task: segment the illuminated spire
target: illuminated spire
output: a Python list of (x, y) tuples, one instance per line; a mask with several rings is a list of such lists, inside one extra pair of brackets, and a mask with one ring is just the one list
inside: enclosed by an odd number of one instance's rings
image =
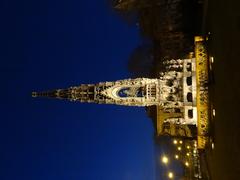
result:
[(101, 104), (113, 104), (133, 106), (144, 106), (159, 105), (162, 100), (161, 97), (162, 97), (160, 89), (161, 83), (161, 79), (156, 79), (139, 78), (135, 79), (129, 79), (110, 82), (101, 82), (97, 84), (83, 84), (79, 86), (72, 87), (65, 89), (60, 89), (42, 92), (33, 92), (32, 95), (34, 97), (48, 97), (62, 99), (66, 99), (72, 101), (89, 102), (93, 102)]
[(61, 99), (66, 99), (72, 101), (90, 102), (92, 102), (94, 99), (94, 85), (83, 85), (76, 87), (72, 87), (65, 89), (60, 89), (47, 91), (41, 92), (32, 92), (32, 97), (47, 97)]

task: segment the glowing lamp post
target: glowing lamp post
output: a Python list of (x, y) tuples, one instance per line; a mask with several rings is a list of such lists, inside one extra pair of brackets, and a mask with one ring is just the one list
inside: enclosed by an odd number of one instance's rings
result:
[(174, 145), (178, 144), (178, 142), (175, 138), (175, 140), (173, 140), (173, 144), (176, 144)]
[(168, 177), (169, 179), (173, 179), (174, 177), (174, 176), (173, 172), (168, 172)]
[(175, 155), (175, 159), (179, 159), (179, 155)]
[(168, 164), (169, 160), (167, 156), (163, 156), (161, 160), (163, 164)]

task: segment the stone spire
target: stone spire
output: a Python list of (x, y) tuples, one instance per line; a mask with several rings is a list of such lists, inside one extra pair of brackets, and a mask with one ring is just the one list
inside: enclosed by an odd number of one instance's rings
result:
[(59, 89), (47, 91), (41, 92), (32, 92), (32, 97), (45, 97), (61, 99), (66, 99), (72, 101), (89, 102), (93, 102), (94, 100), (94, 85), (88, 84), (90, 85), (81, 85), (76, 87), (72, 87), (65, 89)]
[(101, 104), (114, 104), (132, 106), (146, 106), (159, 105), (162, 100), (160, 91), (161, 81), (160, 79), (136, 78), (138, 79), (129, 79), (110, 82), (101, 82), (97, 84), (83, 84), (78, 86), (72, 87), (65, 89), (60, 89), (42, 92), (33, 92), (32, 95), (34, 97), (47, 97), (61, 99), (66, 99), (72, 101), (89, 102), (93, 102)]

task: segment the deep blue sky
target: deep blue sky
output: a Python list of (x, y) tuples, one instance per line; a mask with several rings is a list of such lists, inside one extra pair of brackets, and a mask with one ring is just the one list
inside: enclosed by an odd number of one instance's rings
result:
[(150, 180), (155, 178), (155, 149), (153, 139), (153, 129), (151, 121), (147, 118), (143, 108), (125, 107), (110, 105), (85, 104), (49, 99), (31, 99), (31, 91), (62, 88), (83, 83), (95, 83), (101, 81), (108, 81), (128, 78), (127, 65), (127, 60), (130, 54), (141, 42), (137, 28), (128, 26), (119, 17), (115, 15), (104, 0), (93, 0), (89, 1), (73, 0), (5, 0), (1, 2), (1, 24), (0, 28), (1, 54), (0, 75), (1, 83), (1, 123), (0, 127), (1, 139), (1, 158), (0, 163), (1, 167), (0, 180), (7, 180), (88, 180)]

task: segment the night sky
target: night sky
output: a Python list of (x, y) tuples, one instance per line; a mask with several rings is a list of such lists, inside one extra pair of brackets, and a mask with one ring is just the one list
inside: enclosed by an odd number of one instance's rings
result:
[(152, 121), (146, 116), (144, 108), (110, 105), (84, 104), (52, 99), (32, 98), (30, 92), (67, 87), (84, 83), (96, 83), (100, 81), (112, 81), (129, 77), (127, 70), (127, 60), (132, 51), (142, 42), (137, 27), (130, 27), (115, 14), (105, 0), (78, 1), (74, 0), (43, 0), (39, 1), (33, 0), (3, 0), (0, 5), (1, 21), (1, 62), (0, 66), (1, 80), (1, 122), (0, 129), (1, 145), (0, 149), (1, 157), (0, 163), (1, 167), (0, 180), (7, 180), (97, 180), (148, 180), (155, 179), (155, 153), (156, 149), (154, 143)]

